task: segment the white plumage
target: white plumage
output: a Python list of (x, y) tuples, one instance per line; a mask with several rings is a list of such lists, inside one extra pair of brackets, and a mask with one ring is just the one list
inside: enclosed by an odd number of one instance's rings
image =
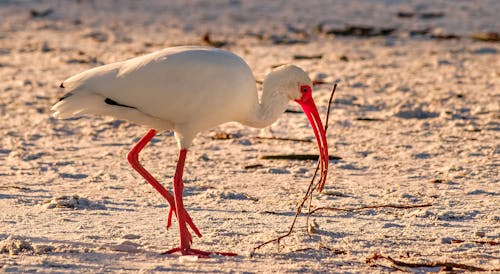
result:
[[(153, 128), (149, 131), (129, 153), (128, 159), (132, 166), (150, 183), (155, 187), (170, 204), (170, 211), (167, 228), (170, 224), (173, 212), (178, 219), (181, 242), (180, 247), (172, 249), (168, 253), (179, 251), (185, 254), (207, 256), (211, 253), (190, 248), (192, 238), (188, 226), (199, 236), (201, 235), (184, 208), (182, 200), (182, 176), (187, 149), (198, 132), (226, 122), (235, 121), (254, 127), (262, 127), (272, 124), (284, 111), (289, 101), (294, 100), (301, 105), (314, 130), (320, 152), (321, 170), (321, 179), (318, 189), (322, 189), (325, 182), (328, 164), (328, 151), (325, 132), (311, 94), (311, 81), (303, 70), (293, 65), (283, 66), (271, 72), (264, 81), (262, 95), (259, 102), (255, 80), (249, 67), (241, 58), (230, 52), (218, 49), (201, 47), (172, 47), (125, 61), (106, 65), (88, 70), (69, 78), (60, 85), (68, 91), (52, 108), (54, 117), (65, 118), (77, 115), (91, 114), (104, 115), (127, 120)], [(139, 164), (138, 154), (158, 131), (174, 130), (180, 150), (179, 158), (174, 179), (174, 197)], [(225, 255), (235, 255), (232, 253), (219, 253)]]
[[(67, 118), (75, 115), (90, 114), (107, 115), (152, 127), (160, 131), (170, 129), (185, 135), (193, 135), (200, 131), (225, 122), (234, 121), (243, 121), (251, 108), (258, 104), (255, 81), (249, 68), (241, 58), (229, 52), (213, 48), (191, 47), (172, 47), (125, 61), (102, 66), (78, 74), (64, 81), (63, 85), (71, 94), (52, 107), (56, 118)], [(127, 108), (104, 103), (106, 98), (134, 108)], [(189, 142), (195, 136), (185, 136)]]

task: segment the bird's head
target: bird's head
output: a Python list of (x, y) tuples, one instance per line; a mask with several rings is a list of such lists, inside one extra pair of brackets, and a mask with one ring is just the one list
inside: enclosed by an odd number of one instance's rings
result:
[(298, 100), (302, 98), (303, 94), (300, 88), (302, 86), (312, 86), (312, 82), (305, 71), (298, 67), (294, 65), (285, 65), (276, 68), (272, 71), (264, 81), (264, 86), (268, 87), (272, 90), (278, 91), (288, 97), (289, 100)]
[(298, 103), (302, 108), (307, 117), (314, 132), (317, 142), (319, 150), (319, 158), (321, 170), (320, 176), (320, 181), (318, 185), (318, 191), (322, 190), (326, 181), (329, 160), (328, 151), (328, 147), (325, 129), (320, 118), (318, 111), (312, 96), (312, 82), (306, 73), (299, 67), (292, 65), (285, 65), (278, 68), (271, 72), (264, 82), (264, 86), (272, 86), (271, 89), (278, 90), (283, 93), (285, 93), (288, 98)]

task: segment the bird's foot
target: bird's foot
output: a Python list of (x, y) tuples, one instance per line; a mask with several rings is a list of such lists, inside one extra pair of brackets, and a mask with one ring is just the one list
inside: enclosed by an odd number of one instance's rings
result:
[(182, 255), (191, 255), (196, 256), (200, 258), (209, 258), (211, 254), (212, 255), (229, 256), (237, 256), (237, 254), (236, 253), (226, 252), (211, 252), (199, 250), (198, 249), (186, 248), (177, 247), (167, 251), (162, 253), (162, 254), (166, 255), (167, 254), (172, 254), (177, 252), (181, 252)]

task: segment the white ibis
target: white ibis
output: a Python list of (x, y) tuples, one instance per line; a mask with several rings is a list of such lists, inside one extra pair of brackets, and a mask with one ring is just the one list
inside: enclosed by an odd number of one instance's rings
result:
[[(143, 138), (132, 148), (127, 157), (130, 164), (140, 174), (166, 199), (170, 206), (167, 228), (171, 226), (174, 212), (178, 221), (180, 236), (180, 245), (164, 253), (168, 254), (180, 251), (184, 255), (194, 255), (207, 258), (210, 254), (237, 255), (233, 253), (203, 251), (191, 248), (192, 238), (187, 226), (200, 238), (201, 234), (183, 205), (183, 183), (182, 179), (187, 151), (197, 133), (223, 123), (236, 121), (249, 126), (261, 128), (270, 125), (284, 112), (289, 101), (293, 100), (300, 104), (312, 127), (318, 143), (321, 167), (321, 177), (318, 187), (319, 192), (323, 189), (328, 169), (328, 149), (325, 131), (312, 96), (312, 82), (304, 71), (296, 66), (288, 65), (277, 68), (266, 77), (263, 83), (263, 92), (259, 103), (255, 80), (249, 66), (238, 56), (230, 52), (213, 48), (185, 46), (169, 48), (131, 59), (94, 68), (75, 75), (64, 81), (60, 87), (69, 91), (52, 108), (53, 116), (57, 118), (66, 118), (77, 115), (92, 114), (111, 116), (118, 119), (125, 119), (151, 128)], [(139, 162), (138, 154), (157, 133), (157, 131), (173, 130), (180, 150), (173, 185), (174, 196), (162, 186)]]

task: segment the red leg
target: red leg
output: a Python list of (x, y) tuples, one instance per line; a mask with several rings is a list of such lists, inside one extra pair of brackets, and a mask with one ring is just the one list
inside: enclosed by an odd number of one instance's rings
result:
[[(140, 152), (152, 138), (156, 135), (156, 131), (152, 129), (148, 131), (148, 132), (130, 151), (127, 156), (127, 158), (132, 167), (148, 181), (167, 201), (170, 205), (170, 209), (167, 222), (167, 230), (171, 225), (172, 213), (176, 212), (175, 201), (174, 197), (139, 163), (138, 155)], [(202, 236), (190, 217), (184, 210), (182, 212), (184, 216), (184, 222), (187, 222), (191, 228), (199, 238)]]
[(199, 257), (209, 257), (210, 254), (216, 254), (226, 256), (233, 256), (238, 255), (234, 253), (220, 252), (208, 252), (190, 248), (191, 242), (191, 238), (186, 226), (187, 218), (188, 215), (184, 207), (183, 202), (183, 183), (182, 179), (187, 149), (181, 149), (179, 155), (178, 161), (174, 178), (174, 193), (175, 199), (176, 213), (178, 218), (180, 238), (180, 247), (174, 248), (164, 253), (169, 254), (180, 251), (184, 255), (195, 255)]

